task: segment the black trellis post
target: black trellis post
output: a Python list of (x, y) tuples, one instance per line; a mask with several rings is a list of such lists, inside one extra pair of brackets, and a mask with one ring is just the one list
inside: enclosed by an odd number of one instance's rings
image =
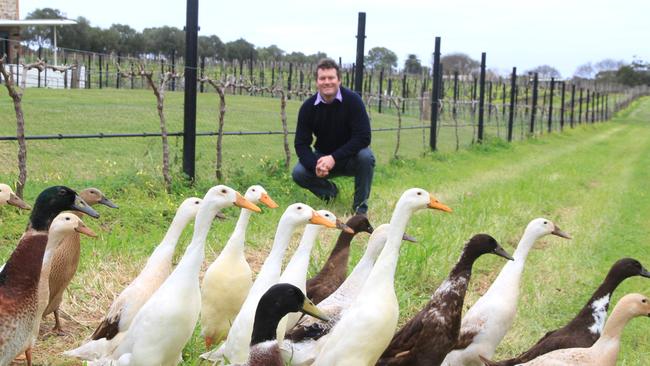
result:
[(406, 113), (405, 112), (405, 107), (407, 95), (407, 86), (406, 73), (404, 73), (402, 79), (402, 114)]
[[(516, 87), (516, 83), (517, 71), (516, 67), (513, 67), (511, 79), (510, 102), (509, 110), (508, 131), (507, 139), (510, 143), (512, 140), (513, 129), (514, 121), (514, 117), (516, 98), (515, 93)], [(505, 82), (504, 85), (505, 87)]]
[(353, 62), (352, 67), (352, 72), (350, 83), (350, 88), (353, 88), (355, 85), (356, 87), (356, 79), (355, 81), (356, 75), (356, 66)]
[(478, 128), (478, 135), (477, 140), (480, 144), (483, 140), (484, 134), (484, 118), (485, 96), (485, 82), (486, 60), (486, 54), (484, 51), (481, 56), (480, 77), (479, 105)]
[(88, 54), (87, 72), (86, 83), (86, 87), (87, 89), (91, 89), (91, 77), (92, 73), (91, 72), (92, 58), (91, 54)]
[[(171, 64), (172, 69), (171, 71), (174, 76), (176, 74), (176, 50), (174, 49), (171, 56), (172, 66)], [(176, 78), (174, 77), (171, 81), (171, 91), (175, 91), (176, 82)], [(192, 0), (187, 0), (190, 1), (194, 1)], [(198, 8), (198, 3), (197, 6)]]
[(571, 93), (570, 112), (570, 127), (573, 128), (574, 128), (574, 117), (575, 97), (575, 90), (576, 92), (575, 84), (572, 84)]
[(437, 151), (437, 125), (438, 119), (439, 97), (439, 85), (441, 76), (440, 73), (440, 45), (441, 41), (440, 37), (435, 37), (434, 59), (433, 72), (433, 82), (431, 104), (431, 115), (430, 138), (430, 147), (433, 151)]
[[(587, 91), (585, 107), (586, 112), (585, 113), (585, 123), (588, 124), (589, 122), (589, 105), (591, 98), (590, 100), (590, 92), (587, 88)], [(591, 95), (592, 98), (594, 96), (592, 95)]]
[(562, 88), (560, 100), (560, 130), (561, 132), (564, 128), (564, 95), (566, 91), (566, 86), (563, 80), (562, 84)]
[(97, 57), (99, 57), (98, 61), (99, 77), (99, 89), (102, 89), (103, 76), (102, 71), (103, 63), (102, 65), (103, 58), (101, 54)]
[(538, 92), (538, 73), (534, 73), (533, 80), (532, 102), (531, 109), (530, 130), (530, 134), (534, 134), (534, 126), (537, 106)]
[(356, 54), (356, 74), (354, 79), (355, 83), (354, 90), (361, 96), (363, 91), (362, 88), (363, 77), (364, 67), (364, 51), (365, 37), (366, 12), (359, 12), (358, 15), (357, 47)]
[(596, 91), (592, 92), (592, 96), (591, 115), (591, 121), (592, 125), (595, 121), (595, 119), (596, 105), (597, 93), (595, 92)]
[(184, 118), (183, 141), (183, 170), (192, 184), (195, 179), (196, 119), (197, 91), (197, 66), (198, 44), (198, 12), (199, 0), (187, 0), (186, 28), (186, 46), (184, 75), (185, 79), (184, 94)]
[(118, 67), (116, 71), (117, 71), (116, 76), (116, 89), (120, 89), (120, 84), (121, 80), (120, 69), (119, 67), (121, 63), (121, 55), (118, 51), (117, 58), (117, 63)]
[(578, 124), (581, 124), (582, 122), (582, 114), (583, 96), (583, 88), (581, 87), (579, 91), (578, 110)]
[(293, 63), (289, 63), (289, 71), (287, 89), (287, 99), (290, 100), (291, 98), (291, 91), (292, 81), (293, 67)]
[(548, 116), (548, 125), (547, 129), (548, 133), (552, 132), (552, 127), (553, 107), (553, 102), (554, 92), (555, 80), (552, 76), (551, 78), (550, 85), (549, 103)]
[(379, 81), (378, 94), (378, 113), (382, 113), (382, 97), (383, 83), (384, 71), (383, 66), (380, 71)]
[(200, 80), (201, 78), (200, 85), (200, 93), (204, 93), (204, 80), (203, 82), (205, 71), (205, 56), (203, 56), (201, 57), (200, 68)]

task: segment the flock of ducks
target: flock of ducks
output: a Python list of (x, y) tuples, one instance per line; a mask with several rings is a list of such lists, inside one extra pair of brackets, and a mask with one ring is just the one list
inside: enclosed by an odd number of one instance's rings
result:
[[(211, 187), (203, 198), (190, 197), (180, 204), (167, 232), (135, 279), (116, 297), (98, 327), (81, 346), (63, 353), (93, 365), (176, 365), (182, 361), (182, 351), (198, 324), (208, 352), (200, 356), (214, 364), (265, 365), (502, 365), (616, 365), (622, 330), (633, 317), (650, 315), (650, 300), (641, 294), (628, 294), (620, 299), (608, 319), (607, 313), (613, 292), (622, 281), (633, 276), (650, 277), (650, 273), (636, 260), (628, 257), (617, 261), (581, 311), (565, 327), (549, 332), (526, 352), (505, 361), (489, 360), (515, 320), (525, 260), (536, 241), (548, 235), (571, 239), (551, 221), (540, 217), (529, 222), (512, 257), (489, 234), (476, 234), (466, 243), (456, 264), (422, 310), (397, 330), (399, 311), (394, 280), (402, 242), (416, 240), (404, 232), (413, 213), (427, 209), (453, 212), (426, 191), (415, 187), (404, 192), (397, 202), (389, 223), (373, 228), (365, 215), (355, 215), (344, 223), (329, 211), (314, 209), (300, 202), (288, 206), (278, 222), (271, 250), (255, 278), (245, 256), (245, 238), (251, 215), (259, 212), (262, 205), (270, 209), (279, 207), (260, 185), (251, 186), (243, 195), (225, 185)], [(54, 313), (56, 334), (64, 331), (58, 315), (63, 293), (73, 278), (79, 262), (80, 235), (97, 236), (82, 221), (83, 216), (100, 217), (91, 205), (118, 207), (94, 187), (78, 193), (64, 186), (47, 187), (37, 198), (32, 208), (15, 195), (9, 186), (0, 184), (0, 203), (32, 210), (26, 231), (0, 273), (0, 366), (7, 365), (23, 353), (29, 366), (42, 317)], [(484, 254), (493, 254), (508, 260), (486, 293), (462, 316), (464, 300), (475, 261)], [(200, 270), (205, 258), (206, 238), (215, 218), (223, 217), (221, 210), (234, 206), (242, 208), (236, 226), (226, 245), (200, 281)], [(328, 227), (342, 231), (326, 263), (315, 277), (307, 279), (311, 251), (320, 232)], [(370, 233), (365, 253), (347, 276), (351, 240), (360, 232)], [(175, 268), (171, 260), (184, 228), (194, 219), (193, 237)], [(304, 227), (301, 241), (283, 271), (282, 265), (293, 233)]]

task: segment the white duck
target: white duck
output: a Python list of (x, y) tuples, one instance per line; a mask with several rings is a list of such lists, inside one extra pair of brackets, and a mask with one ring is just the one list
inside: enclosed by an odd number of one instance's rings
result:
[(293, 232), (299, 227), (309, 223), (322, 225), (334, 228), (335, 224), (323, 218), (309, 206), (303, 203), (296, 203), (289, 206), (282, 215), (278, 224), (272, 248), (259, 273), (246, 299), (232, 325), (226, 340), (219, 349), (201, 355), (201, 357), (212, 361), (227, 359), (229, 363), (244, 363), (248, 358), (255, 313), (260, 298), (271, 286), (277, 283), (280, 277), (282, 261)]
[(65, 355), (85, 360), (91, 360), (110, 356), (125, 335), (138, 311), (169, 276), (172, 270), (172, 258), (179, 239), (184, 229), (196, 216), (203, 199), (191, 197), (184, 200), (178, 208), (174, 217), (164, 237), (160, 243), (154, 250), (141, 272), (116, 298), (111, 305), (107, 314), (91, 336), (88, 342), (75, 349), (64, 352)]
[(413, 188), (404, 192), (397, 203), (391, 218), (387, 241), (383, 249), (355, 301), (331, 331), (329, 336), (315, 360), (314, 365), (354, 365), (358, 366), (367, 365), (374, 365), (391, 340), (397, 325), (399, 309), (394, 287), (394, 276), (399, 255), (399, 251), (407, 224), (411, 216), (415, 211), (426, 208), (431, 208), (451, 212), (450, 208), (439, 202), (423, 189)]
[(205, 243), (212, 222), (219, 210), (233, 205), (259, 212), (260, 208), (249, 202), (233, 189), (223, 185), (218, 185), (210, 189), (203, 199), (198, 212), (192, 240), (176, 268), (160, 287), (143, 306), (135, 317), (125, 337), (113, 353), (112, 358), (118, 360), (118, 365), (176, 365), (181, 359), (182, 350), (192, 334), (199, 317), (201, 300), (200, 299), (199, 274), (205, 254)]
[[(650, 301), (647, 297), (637, 293), (624, 295), (619, 301), (613, 310), (605, 325), (603, 332), (598, 340), (590, 348), (572, 348), (556, 350), (538, 357), (528, 362), (520, 365), (531, 366), (616, 366), (620, 345), (621, 336), (624, 328), (631, 319), (638, 316), (650, 317)], [(490, 365), (492, 363), (484, 360), (486, 365)]]
[(453, 366), (483, 366), (479, 356), (491, 358), (499, 344), (514, 322), (520, 291), (520, 282), (527, 256), (534, 243), (539, 239), (550, 234), (569, 239), (569, 235), (563, 232), (551, 221), (543, 218), (536, 218), (529, 223), (513, 255), (515, 261), (508, 261), (485, 294), (468, 310), (462, 320), (458, 344), (444, 359), (442, 365)]
[[(298, 247), (285, 268), (278, 282), (291, 284), (299, 288), (304, 293), (306, 293), (307, 274), (311, 252), (318, 236), (325, 226), (309, 224), (305, 228)], [(292, 312), (283, 317), (278, 326), (277, 332), (279, 343), (283, 338), (286, 330), (292, 329), (303, 314), (299, 312)], [(337, 228), (347, 231), (350, 235), (355, 233), (336, 217), (332, 212), (325, 210), (318, 210), (317, 213), (329, 221), (335, 224)]]
[[(241, 307), (252, 285), (252, 271), (246, 259), (244, 250), (246, 231), (252, 211), (242, 208), (235, 228), (227, 243), (217, 258), (209, 267), (204, 276), (202, 284), (201, 333), (205, 340), (206, 348), (210, 349), (212, 345), (220, 343), (227, 334), (234, 319)], [(258, 185), (250, 186), (244, 196), (249, 201), (255, 204), (263, 204), (270, 208), (278, 208), (277, 204), (273, 201), (264, 188)]]
[[(383, 224), (374, 229), (369, 239), (365, 252), (351, 273), (337, 290), (319, 304), (319, 308), (331, 319), (327, 322), (321, 321), (306, 317), (303, 317), (297, 325), (287, 333), (287, 339), (281, 348), (284, 359), (294, 365), (308, 365), (314, 362), (318, 343), (323, 345), (327, 338), (327, 334), (336, 324), (343, 314), (354, 301), (370, 273), (375, 262), (385, 245), (388, 235), (389, 224)], [(404, 234), (403, 240), (415, 241), (410, 237)]]
[(31, 207), (17, 196), (8, 184), (0, 183), (0, 206), (8, 204), (24, 209), (30, 209)]

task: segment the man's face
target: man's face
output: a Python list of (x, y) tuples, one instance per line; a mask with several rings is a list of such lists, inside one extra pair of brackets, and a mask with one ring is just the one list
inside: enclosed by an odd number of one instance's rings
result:
[(340, 85), (340, 81), (337, 75), (336, 69), (333, 68), (329, 69), (317, 69), (317, 87), (319, 92), (323, 98), (330, 100), (336, 96), (338, 89)]

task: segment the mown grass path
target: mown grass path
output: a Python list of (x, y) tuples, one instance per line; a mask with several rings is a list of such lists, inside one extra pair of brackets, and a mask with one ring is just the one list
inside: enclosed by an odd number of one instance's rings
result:
[[(440, 153), (380, 164), (377, 168), (370, 205), (370, 218), (375, 226), (388, 221), (395, 201), (409, 187), (424, 187), (454, 209), (454, 213), (422, 212), (415, 214), (407, 230), (421, 242), (403, 245), (396, 280), (397, 291), (400, 302), (400, 322), (404, 322), (424, 305), (458, 258), (462, 246), (469, 237), (480, 232), (491, 234), (512, 252), (528, 222), (537, 217), (547, 217), (574, 237), (571, 241), (548, 236), (538, 243), (527, 258), (517, 318), (513, 327), (497, 350), (496, 359), (511, 356), (526, 349), (547, 331), (563, 325), (576, 314), (616, 260), (632, 256), (650, 268), (650, 192), (650, 98), (644, 98), (608, 123), (584, 126), (510, 145), (494, 141), (455, 153)], [(102, 234), (98, 240), (84, 243), (80, 270), (65, 300), (64, 309), (75, 320), (67, 320), (71, 334), (64, 337), (49, 337), (39, 342), (35, 355), (38, 364), (72, 363), (58, 355), (60, 351), (78, 345), (92, 330), (112, 299), (139, 270), (150, 252), (163, 235), (176, 204), (189, 195), (200, 195), (214, 182), (207, 179), (198, 182), (196, 188), (179, 188), (170, 196), (164, 194), (155, 176), (148, 170), (137, 174), (119, 169), (135, 158), (117, 150), (110, 158), (115, 161), (114, 174), (85, 172), (84, 178), (72, 178), (75, 186), (90, 185), (98, 186), (122, 207), (115, 211), (102, 210), (102, 222), (86, 221)], [(249, 184), (261, 182), (282, 207), (297, 201), (303, 201), (319, 209), (322, 203), (293, 185), (288, 175), (266, 160), (256, 166), (243, 166), (227, 183), (243, 192)], [(647, 365), (650, 361), (650, 324), (647, 319), (634, 319), (625, 330), (619, 365)], [(280, 209), (253, 217), (247, 239), (249, 258), (257, 269), (269, 250)], [(8, 257), (26, 221), (26, 216), (3, 206), (0, 218), (0, 262)], [(483, 257), (476, 264), (466, 302), (468, 308), (485, 291), (503, 264), (501, 258)], [(62, 178), (61, 171), (72, 171), (71, 165), (58, 170), (54, 155), (50, 161), (39, 155), (34, 192)], [(209, 237), (208, 263), (216, 256), (232, 229), (237, 211), (227, 212), (231, 219), (216, 225)], [(650, 296), (650, 280), (636, 277), (625, 281), (613, 296), (613, 303), (628, 292), (640, 292)], [(352, 194), (352, 181), (338, 180), (342, 196), (326, 208), (344, 217)], [(335, 233), (328, 231), (314, 252), (312, 270), (319, 268), (335, 239)], [(185, 365), (198, 364), (198, 355), (205, 350), (197, 332), (185, 351)], [(353, 243), (351, 267), (362, 253), (368, 235), (359, 235)], [(375, 141), (373, 148), (379, 154), (385, 154), (393, 149)], [(176, 253), (181, 253), (188, 241), (189, 233), (185, 233)], [(51, 326), (53, 322), (48, 318), (42, 331)], [(0, 180), (9, 175), (0, 170)], [(80, 156), (90, 154), (85, 149)]]

